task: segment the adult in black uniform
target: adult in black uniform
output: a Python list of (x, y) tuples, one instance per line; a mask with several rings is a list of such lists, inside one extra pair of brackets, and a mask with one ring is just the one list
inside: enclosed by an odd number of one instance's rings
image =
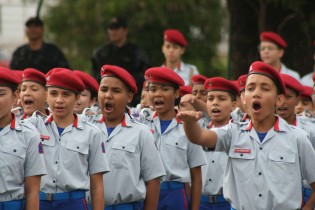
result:
[(14, 51), (10, 65), (10, 69), (17, 69), (22, 70), (26, 68), (34, 68), (39, 70), (44, 73), (46, 73), (51, 69), (57, 67), (62, 67), (69, 68), (68, 62), (62, 52), (54, 45), (49, 43), (45, 43), (43, 40), (44, 30), (44, 25), (42, 20), (37, 17), (32, 17), (27, 20), (25, 24), (26, 28), (26, 35), (28, 39), (28, 43), (23, 45), (19, 47)]
[[(101, 67), (105, 64), (107, 64), (119, 66), (129, 71), (131, 75), (135, 78), (138, 88), (141, 88), (144, 80), (144, 71), (150, 67), (149, 59), (145, 51), (134, 43), (129, 43), (127, 39), (128, 31), (127, 24), (126, 20), (120, 17), (113, 17), (110, 21), (107, 30), (110, 43), (108, 44), (103, 44), (94, 50), (92, 58), (93, 72), (95, 78), (99, 80), (99, 74)], [(134, 99), (130, 105), (133, 106), (140, 102), (140, 95), (141, 91), (137, 91), (139, 92), (134, 97)]]

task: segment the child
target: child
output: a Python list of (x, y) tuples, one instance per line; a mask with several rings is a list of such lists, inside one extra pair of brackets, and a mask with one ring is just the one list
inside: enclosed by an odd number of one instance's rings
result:
[(41, 176), (46, 174), (46, 169), (43, 154), (43, 148), (38, 134), (35, 128), (30, 123), (19, 121), (11, 111), (12, 105), (17, 98), (17, 87), (21, 80), (17, 77), (8, 69), (0, 67), (0, 142), (0, 209), (19, 210), (23, 209), (30, 210), (39, 210), (39, 189)]
[[(205, 158), (201, 147), (193, 144), (188, 141), (185, 135), (181, 122), (176, 117), (176, 111), (174, 108), (175, 102), (180, 96), (179, 87), (184, 85), (183, 79), (172, 70), (164, 67), (149, 68), (145, 73), (146, 78), (148, 78), (149, 86), (149, 95), (151, 103), (155, 111), (151, 116), (145, 118), (144, 123), (149, 126), (154, 136), (158, 150), (161, 156), (166, 172), (166, 176), (161, 184), (160, 197), (158, 206), (158, 210), (189, 209), (197, 210), (199, 206), (202, 185), (201, 174), (201, 166), (205, 164)], [(191, 182), (191, 203), (190, 207), (184, 184)]]
[(81, 114), (86, 108), (90, 108), (91, 107), (96, 103), (97, 99), (97, 95), (99, 87), (99, 85), (95, 78), (88, 74), (84, 72), (77, 70), (72, 71), (82, 80), (85, 86), (85, 90), (80, 93), (80, 97), (79, 98), (76, 102), (74, 108), (74, 113)]
[(288, 125), (283, 119), (274, 115), (275, 111), (275, 107), (280, 105), (284, 102), (285, 86), (278, 72), (270, 66), (264, 63), (258, 61), (253, 63), (250, 68), (247, 78), (244, 95), (243, 95), (247, 111), (251, 117), (251, 120), (246, 127), (238, 123), (232, 123), (222, 128), (216, 128), (212, 130), (205, 130), (201, 129), (196, 121), (201, 115), (201, 113), (193, 112), (182, 112), (177, 115), (184, 123), (185, 131), (188, 137), (193, 142), (211, 148), (215, 148), (216, 151), (224, 151), (229, 156), (223, 186), (225, 199), (231, 203), (232, 209), (242, 210), (243, 209), (296, 209), (300, 208), (302, 203), (301, 180), (304, 179), (310, 184), (313, 190), (315, 189), (315, 169), (313, 166), (315, 157), (315, 153), (305, 132), (299, 128)]
[(295, 108), (295, 113), (299, 115), (303, 113), (306, 110), (311, 110), (313, 109), (313, 105), (312, 98), (313, 88), (308, 86), (303, 86), (303, 89), (301, 93), (300, 91), (300, 99), (298, 103)]
[(186, 85), (190, 85), (192, 76), (198, 74), (198, 70), (197, 70), (196, 66), (189, 64), (184, 63), (181, 59), (182, 56), (185, 52), (187, 44), (187, 42), (185, 38), (181, 32), (177, 30), (173, 29), (168, 29), (164, 31), (164, 41), (162, 47), (162, 51), (164, 55), (165, 59), (165, 62), (163, 66), (172, 69), (184, 80), (184, 84)]
[(100, 88), (98, 94), (98, 99), (102, 114), (96, 116), (93, 122), (102, 130), (105, 140), (106, 156), (108, 159), (111, 170), (108, 174), (104, 175), (105, 191), (105, 198), (106, 210), (116, 210), (123, 209), (138, 210), (144, 199), (144, 210), (152, 210), (156, 209), (159, 195), (160, 177), (165, 176), (163, 165), (155, 146), (153, 137), (149, 129), (145, 126), (135, 121), (129, 114), (127, 108), (127, 104), (131, 102), (133, 96), (137, 91), (136, 83), (134, 79), (126, 70), (116, 66), (108, 65), (104, 65), (101, 70), (101, 77)]
[(100, 210), (104, 208), (103, 174), (109, 171), (107, 162), (105, 156), (104, 142), (102, 141), (101, 132), (93, 125), (81, 119), (81, 116), (73, 113), (74, 102), (79, 99), (81, 93), (85, 88), (82, 80), (71, 71), (63, 68), (56, 68), (48, 72), (46, 80), (47, 96), (47, 102), (52, 112), (47, 118), (43, 124), (37, 127), (42, 136), (42, 142), (45, 153), (45, 160), (48, 173), (42, 180), (40, 198), (40, 210), (66, 210), (70, 209), (83, 210), (87, 208), (85, 200), (85, 195), (86, 191), (90, 190), (92, 197), (93, 210)]
[[(199, 210), (206, 210), (210, 209), (219, 210), (230, 210), (231, 207), (228, 201), (225, 200), (223, 196), (223, 181), (224, 173), (227, 162), (228, 156), (223, 152), (219, 152), (211, 150), (205, 149), (204, 151), (208, 161), (208, 165), (202, 166), (203, 182), (203, 186), (200, 206)], [(237, 87), (230, 81), (220, 77), (213, 77), (215, 78), (210, 78), (205, 81), (205, 89), (208, 91), (207, 96), (208, 97), (207, 104), (208, 111), (211, 121), (207, 127), (209, 129), (222, 127), (228, 124), (231, 119), (230, 114), (236, 105), (236, 98), (239, 91)]]
[(207, 77), (197, 74), (199, 75), (195, 75), (191, 78), (192, 88), (192, 93), (196, 98), (201, 100), (205, 102), (207, 101), (207, 91), (205, 89), (204, 84), (207, 78)]
[(46, 82), (45, 74), (35, 69), (31, 68), (26, 68), (23, 72), (21, 88), (20, 95), (20, 99), (22, 107), (23, 107), (24, 113), (21, 117), (21, 119), (26, 119), (26, 118), (31, 116), (35, 111), (38, 111), (43, 114), (48, 115), (50, 114), (48, 110), (46, 108), (45, 86)]
[(231, 114), (231, 116), (235, 121), (247, 123), (249, 121), (249, 117), (245, 110), (244, 102), (243, 99), (242, 95), (243, 95), (245, 90), (245, 86), (247, 75), (241, 75), (238, 79), (237, 81), (239, 89), (239, 96), (237, 102), (237, 107)]

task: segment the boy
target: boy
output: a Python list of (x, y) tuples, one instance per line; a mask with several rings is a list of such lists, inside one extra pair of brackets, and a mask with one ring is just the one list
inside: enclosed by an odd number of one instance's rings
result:
[[(230, 210), (231, 206), (223, 197), (223, 181), (224, 173), (227, 162), (228, 157), (225, 153), (206, 149), (204, 151), (208, 161), (208, 165), (202, 166), (203, 182), (202, 196), (199, 210)], [(228, 124), (231, 119), (230, 115), (231, 111), (235, 108), (236, 104), (236, 98), (238, 94), (238, 88), (230, 81), (220, 77), (216, 77), (205, 80), (205, 88), (208, 92), (207, 94), (208, 98), (207, 103), (208, 113), (212, 120), (207, 127), (210, 129), (215, 128), (222, 127)]]
[(315, 157), (315, 153), (309, 141), (306, 133), (302, 130), (296, 127), (288, 125), (284, 120), (274, 115), (276, 106), (280, 106), (284, 102), (285, 86), (278, 72), (272, 67), (264, 63), (258, 61), (253, 63), (250, 67), (246, 83), (244, 97), (247, 112), (251, 116), (251, 120), (246, 127), (236, 123), (232, 123), (222, 128), (216, 128), (212, 130), (202, 130), (196, 122), (202, 113), (188, 111), (179, 113), (178, 117), (184, 121), (184, 127), (187, 137), (194, 143), (207, 147), (226, 152), (229, 156), (224, 179), (224, 197), (231, 203), (232, 209), (242, 210), (245, 209), (297, 209), (301, 207), (302, 195), (300, 189), (302, 188), (301, 180), (306, 179), (314, 191), (315, 187), (315, 169), (313, 165)]

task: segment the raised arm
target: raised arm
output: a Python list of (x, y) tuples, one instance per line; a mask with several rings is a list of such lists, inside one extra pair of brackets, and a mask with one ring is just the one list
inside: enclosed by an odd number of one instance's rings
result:
[(200, 145), (206, 147), (211, 148), (215, 148), (217, 140), (217, 136), (216, 133), (210, 130), (202, 129), (198, 123), (197, 122), (202, 116), (202, 112), (188, 111), (180, 111), (177, 115), (177, 116), (184, 124), (184, 129), (187, 137), (192, 143)]

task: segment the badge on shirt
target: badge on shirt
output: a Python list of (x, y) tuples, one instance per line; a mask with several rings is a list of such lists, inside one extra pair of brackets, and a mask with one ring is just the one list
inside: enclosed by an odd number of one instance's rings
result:
[(237, 149), (234, 149), (234, 152), (237, 153), (246, 154), (250, 154), (251, 153), (251, 149), (235, 148)]
[(150, 132), (153, 134), (155, 131), (152, 129), (150, 129)]
[(43, 140), (49, 140), (50, 138), (50, 136), (44, 135), (40, 135), (40, 138)]
[(105, 146), (103, 141), (101, 145), (102, 150), (102, 154), (103, 153), (107, 152), (105, 150)]
[(42, 143), (40, 142), (38, 146), (38, 148), (39, 154), (43, 154), (44, 152)]

